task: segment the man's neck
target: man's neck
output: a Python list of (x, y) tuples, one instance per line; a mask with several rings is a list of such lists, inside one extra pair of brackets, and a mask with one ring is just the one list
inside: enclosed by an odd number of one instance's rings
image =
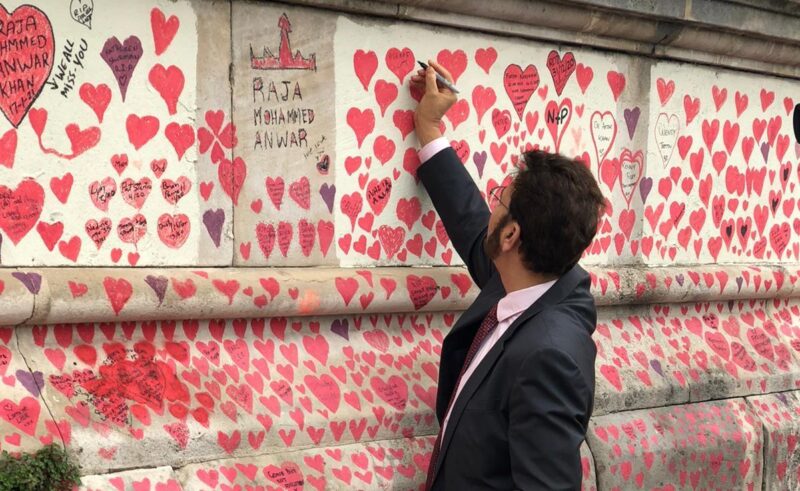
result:
[(531, 287), (558, 279), (557, 275), (548, 275), (536, 273), (529, 270), (522, 264), (515, 264), (513, 265), (496, 265), (501, 278), (501, 281), (507, 294), (516, 291)]

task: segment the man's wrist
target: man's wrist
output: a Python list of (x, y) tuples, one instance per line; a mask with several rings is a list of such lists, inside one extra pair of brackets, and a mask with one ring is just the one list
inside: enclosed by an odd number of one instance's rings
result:
[(429, 160), (435, 155), (444, 149), (449, 147), (450, 145), (449, 141), (445, 137), (441, 136), (433, 140), (421, 147), (418, 153), (420, 163), (424, 163)]
[(434, 140), (443, 137), (439, 126), (439, 122), (425, 121), (415, 121), (415, 130), (420, 146), (423, 147)]

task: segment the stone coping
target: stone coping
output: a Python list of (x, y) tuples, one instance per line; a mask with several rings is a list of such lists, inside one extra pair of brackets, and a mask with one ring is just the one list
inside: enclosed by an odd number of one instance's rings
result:
[[(0, 269), (0, 324), (8, 325), (141, 320), (204, 319), (457, 311), (467, 309), (478, 291), (464, 267), (384, 268), (361, 269), (333, 268), (34, 268)], [(699, 265), (666, 267), (621, 266), (617, 267), (586, 267), (592, 277), (592, 287), (598, 306), (745, 300), (795, 297), (800, 291), (800, 265)]]
[(628, 0), (539, 0), (535, 9), (524, 0), (499, 0), (488, 4), (479, 0), (462, 0), (446, 2), (431, 0), (287, 0), (295, 4), (360, 14), (517, 36), (628, 52), (652, 57), (687, 61), (796, 78), (800, 78), (800, 71), (794, 54), (798, 44), (797, 26), (800, 20), (785, 3), (768, 8), (764, 5), (753, 6), (721, 0), (679, 0), (668, 2), (632, 2)]

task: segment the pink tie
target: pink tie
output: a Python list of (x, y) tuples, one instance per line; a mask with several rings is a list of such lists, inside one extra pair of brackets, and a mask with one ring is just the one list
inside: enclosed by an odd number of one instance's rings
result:
[[(495, 305), (488, 313), (477, 332), (471, 344), (457, 381), (452, 392), (445, 416), (449, 413), (454, 402), (456, 393), (461, 381), (462, 377), (487, 336), (498, 326), (497, 311), (497, 305)], [(433, 478), (435, 474), (435, 468), (443, 436), (442, 426), (440, 428), (433, 450), (427, 476), (425, 489), (429, 491), (433, 483)]]

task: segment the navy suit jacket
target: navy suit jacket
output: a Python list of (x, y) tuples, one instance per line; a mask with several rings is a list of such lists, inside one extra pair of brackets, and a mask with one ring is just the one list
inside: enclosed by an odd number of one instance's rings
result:
[[(580, 450), (593, 408), (596, 347), (591, 337), (596, 325), (596, 307), (590, 291), (590, 278), (587, 272), (577, 265), (558, 279), (554, 285), (513, 323), (480, 363), (456, 399), (443, 439), (432, 489), (437, 490), (575, 490), (580, 489), (582, 474)], [(457, 252), (466, 264), (473, 279), (481, 290), (474, 302), (461, 316), (442, 342), (436, 414), (441, 424), (472, 339), (489, 310), (506, 294), (498, 273), (483, 249), (490, 213), (474, 182), (453, 150), (447, 147), (418, 168), (418, 175), (427, 190)]]

